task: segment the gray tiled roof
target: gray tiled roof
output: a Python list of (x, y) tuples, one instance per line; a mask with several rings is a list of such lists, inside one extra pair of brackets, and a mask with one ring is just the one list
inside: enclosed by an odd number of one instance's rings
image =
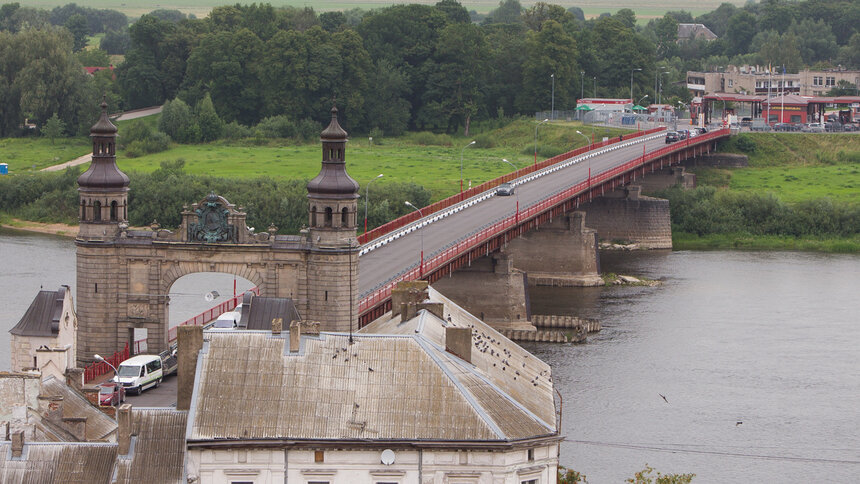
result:
[(242, 325), (251, 330), (266, 330), (270, 329), (274, 318), (283, 318), (284, 328), (288, 328), (291, 321), (301, 319), (291, 298), (286, 298), (253, 296), (250, 300), (250, 305), (246, 313), (244, 304), (243, 303)]
[(46, 396), (63, 396), (63, 417), (86, 417), (86, 441), (98, 441), (115, 440), (115, 433), (117, 426), (116, 421), (94, 406), (82, 395), (61, 381), (53, 377), (49, 377), (42, 382), (42, 394)]
[(14, 335), (23, 336), (54, 336), (58, 333), (64, 298), (68, 287), (62, 285), (58, 291), (40, 291), (34, 299), (22, 318), (9, 332)]
[(440, 347), (445, 346), (445, 327), (470, 327), (472, 331), (472, 363), (486, 379), (544, 422), (554, 425), (555, 419), (554, 392), (551, 367), (491, 327), (456, 304), (434, 289), (429, 287), (429, 299), (433, 302), (441, 302), (444, 306), (445, 321), (427, 315), (401, 322), (399, 316), (393, 319), (389, 316), (381, 318), (362, 329), (360, 333), (405, 334), (418, 334)]
[(185, 435), (187, 420), (187, 412), (160, 408), (149, 408), (145, 409), (132, 409), (132, 423), (133, 446), (128, 457), (122, 455), (117, 462), (117, 484), (134, 483), (153, 483), (163, 484), (184, 482), (184, 469), (186, 448)]
[[(200, 361), (189, 420), (188, 440), (305, 439), (311, 440), (336, 439), (477, 441), (507, 441), (555, 434), (554, 420), (543, 421), (480, 373), (475, 367), (446, 352), (444, 348), (420, 335), (356, 335), (351, 345), (347, 334), (323, 333), (318, 337), (303, 337), (299, 354), (289, 354), (289, 334), (274, 337), (268, 332), (256, 331), (208, 332)], [(439, 319), (422, 311), (421, 316)]]
[(693, 39), (701, 37), (707, 40), (712, 40), (718, 38), (708, 27), (703, 24), (691, 23), (678, 23), (678, 33), (677, 38), (680, 40)]
[(110, 484), (113, 472), (113, 468), (117, 454), (117, 444), (91, 443), (25, 443), (21, 458), (11, 458), (11, 442), (0, 442), (0, 482), (5, 484), (26, 483), (99, 484)]

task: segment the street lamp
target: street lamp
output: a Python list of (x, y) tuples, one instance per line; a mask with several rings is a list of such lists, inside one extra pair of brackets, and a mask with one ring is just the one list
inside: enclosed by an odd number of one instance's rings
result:
[(594, 76), (593, 79), (593, 97), (596, 98), (596, 76)]
[(476, 144), (476, 140), (473, 140), (465, 146), (463, 148), (461, 151), (460, 175), (460, 190), (461, 198), (460, 196), (461, 202), (463, 199), (463, 158), (464, 150), (470, 146)]
[[(591, 157), (588, 157), (588, 183), (589, 189), (591, 184), (590, 182), (590, 178), (591, 166), (590, 168), (591, 161)], [(576, 133), (583, 136), (586, 140), (588, 146), (590, 151), (591, 141), (586, 135), (585, 135), (578, 130), (577, 129)]]
[(367, 232), (368, 210), (369, 192), (369, 188), (372, 182), (384, 176), (383, 174), (378, 174), (375, 178), (370, 180), (366, 186), (365, 206), (364, 229), (364, 234), (368, 233)]
[(630, 84), (630, 95), (631, 103), (633, 100), (633, 73), (636, 71), (642, 71), (642, 69), (640, 68), (633, 68), (635, 69), (631, 69)]
[(552, 75), (551, 73), (552, 85), (551, 106), (551, 117), (554, 121), (554, 72)]
[(672, 74), (671, 73), (671, 72), (666, 71), (662, 71), (660, 75), (659, 81), (659, 85), (658, 100), (657, 99), (658, 104), (661, 104), (662, 100), (662, 94), (663, 76)]
[[(514, 192), (516, 197), (515, 223), (518, 224), (519, 202), (519, 191), (514, 188)], [(502, 161), (510, 165), (514, 170), (516, 172), (517, 169), (515, 165), (506, 159), (503, 158)]]
[[(107, 364), (114, 370), (115, 374), (116, 385), (117, 387), (122, 386), (118, 379), (118, 372), (116, 368), (109, 362), (99, 355), (95, 353), (94, 357), (97, 361), (102, 362)], [(113, 397), (111, 397), (111, 406), (113, 406)], [(99, 405), (101, 404), (100, 400)], [(101, 397), (99, 396), (99, 400)]]
[(580, 72), (581, 76), (581, 94), (580, 98), (584, 98), (584, 77), (585, 71), (582, 71)]
[(534, 148), (534, 164), (536, 168), (537, 154), (537, 136), (538, 128), (544, 123), (548, 122), (550, 120), (548, 119), (544, 119), (544, 120), (538, 123), (535, 128), (534, 143), (535, 143)]
[[(424, 254), (424, 232), (423, 228), (419, 227), (421, 234), (420, 240), (421, 240), (420, 258), (419, 273), (419, 279), (423, 276)], [(418, 211), (420, 217), (423, 218), (423, 212), (418, 208), (408, 201), (405, 201), (405, 205), (406, 205), (412, 208), (416, 211)]]
[(650, 95), (646, 94), (638, 101), (637, 102), (638, 105), (641, 105), (642, 100), (643, 100), (649, 97), (649, 96)]

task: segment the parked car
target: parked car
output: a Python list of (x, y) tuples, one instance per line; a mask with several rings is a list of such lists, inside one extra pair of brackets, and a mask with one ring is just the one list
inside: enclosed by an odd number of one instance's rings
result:
[(860, 127), (856, 124), (850, 123), (843, 125), (843, 131), (848, 132), (853, 132), (860, 131)]
[(839, 132), (843, 131), (843, 127), (842, 124), (837, 121), (832, 121), (834, 122), (829, 122), (825, 123), (825, 131), (828, 132)]
[(684, 140), (688, 138), (690, 133), (688, 130), (679, 130), (678, 132), (679, 136), (679, 140)]
[(668, 144), (676, 142), (680, 140), (680, 136), (678, 132), (672, 131), (666, 133), (665, 143)]
[(496, 195), (503, 196), (509, 196), (514, 195), (515, 191), (515, 187), (511, 183), (507, 182), (499, 185), (496, 190)]
[(791, 125), (787, 123), (777, 123), (773, 125), (773, 130), (776, 131), (791, 131)]
[(236, 328), (241, 320), (241, 304), (232, 311), (225, 312), (218, 316), (218, 317), (214, 323), (212, 323), (211, 328), (222, 329), (229, 329)]
[(178, 369), (178, 360), (176, 355), (177, 349), (177, 345), (172, 345), (169, 349), (163, 351), (159, 355), (162, 361), (162, 370), (164, 377), (176, 373)]
[(740, 123), (739, 123), (741, 127), (751, 127), (752, 125), (752, 119), (749, 117), (742, 117)]
[(99, 384), (99, 402), (101, 406), (116, 406), (125, 401), (126, 392), (123, 386), (112, 381)]
[(136, 394), (140, 394), (142, 391), (151, 387), (156, 387), (161, 383), (163, 376), (161, 356), (155, 355), (138, 355), (124, 361), (119, 365), (115, 381), (123, 385), (127, 391), (131, 391)]
[(824, 126), (820, 123), (808, 123), (802, 128), (802, 132), (817, 133), (825, 132)]

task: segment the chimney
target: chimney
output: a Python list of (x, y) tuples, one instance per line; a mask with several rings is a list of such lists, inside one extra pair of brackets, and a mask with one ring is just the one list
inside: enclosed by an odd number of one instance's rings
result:
[(449, 327), (445, 329), (446, 347), (446, 351), (455, 355), (469, 363), (471, 363), (471, 351), (472, 345), (471, 328), (461, 328)]
[(87, 388), (81, 389), (81, 392), (89, 402), (91, 404), (96, 407), (100, 407), (99, 395), (99, 391), (98, 387), (94, 388)]
[(19, 458), (22, 456), (24, 441), (24, 431), (17, 431), (12, 434), (12, 458)]
[(79, 368), (67, 368), (66, 373), (66, 382), (67, 386), (81, 393), (83, 386), (83, 369)]
[(178, 327), (178, 340), (177, 357), (178, 361), (177, 380), (177, 410), (189, 410), (193, 391), (193, 387), (199, 350), (203, 347), (203, 334), (201, 326), (186, 325)]
[(273, 318), (271, 322), (272, 327), (271, 330), (273, 335), (280, 335), (282, 331), (283, 322), (283, 318)]
[(117, 430), (117, 434), (118, 454), (123, 455), (128, 455), (130, 449), (132, 420), (131, 413), (132, 405), (127, 403), (120, 405), (117, 415), (117, 421), (118, 425)]
[(291, 353), (295, 353), (299, 352), (300, 347), (301, 329), (301, 322), (297, 320), (293, 320), (290, 324), (290, 334), (289, 338), (290, 350)]

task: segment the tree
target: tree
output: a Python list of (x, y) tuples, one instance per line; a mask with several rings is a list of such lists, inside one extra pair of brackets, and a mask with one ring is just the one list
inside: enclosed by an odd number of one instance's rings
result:
[(829, 25), (822, 20), (816, 22), (811, 19), (804, 19), (800, 23), (794, 22), (787, 31), (797, 39), (797, 46), (803, 61), (807, 65), (812, 65), (819, 61), (829, 61), (837, 57), (839, 51), (835, 36), (832, 31)]
[(737, 7), (730, 3), (722, 3), (716, 10), (702, 15), (696, 18), (696, 22), (704, 24), (706, 26), (719, 37), (723, 37), (727, 31), (729, 19), (736, 13)]
[(451, 23), (470, 23), (471, 21), (469, 14), (465, 7), (463, 7), (461, 3), (456, 0), (441, 0), (435, 4), (435, 8), (443, 12)]
[(656, 43), (657, 53), (659, 58), (665, 58), (671, 56), (677, 44), (676, 42), (678, 35), (678, 21), (672, 16), (667, 13), (664, 17), (655, 22), (654, 26), (654, 30), (656, 38)]
[(218, 116), (211, 99), (211, 96), (207, 93), (197, 107), (197, 123), (199, 126), (202, 141), (212, 141), (220, 138), (223, 128), (223, 122)]
[(575, 60), (577, 52), (575, 39), (563, 29), (558, 22), (549, 19), (540, 32), (528, 32), (526, 40), (526, 54), (523, 66), (523, 78), (522, 87), (516, 99), (516, 106), (520, 112), (530, 112), (547, 109), (552, 103), (552, 90), (550, 86), (554, 75), (554, 100), (556, 106), (567, 106), (571, 100), (571, 89), (575, 81), (579, 79), (578, 66)]
[(835, 87), (826, 93), (826, 96), (838, 97), (839, 96), (854, 96), (858, 95), (858, 91), (857, 86), (843, 79), (838, 81)]
[(99, 48), (111, 55), (124, 55), (130, 47), (130, 36), (127, 28), (117, 31), (111, 30), (107, 32), (100, 42)]
[(74, 51), (79, 51), (86, 47), (87, 43), (87, 37), (89, 36), (90, 32), (86, 17), (80, 14), (75, 14), (70, 16), (63, 25), (67, 29), (72, 33), (74, 41), (73, 47)]
[(539, 2), (530, 8), (525, 10), (522, 15), (523, 21), (528, 28), (535, 31), (540, 31), (544, 23), (549, 20), (553, 20), (565, 27), (575, 24), (575, 17), (561, 6), (548, 4), (544, 2)]
[(847, 45), (840, 50), (840, 61), (845, 65), (855, 68), (860, 68), (860, 32), (859, 32), (852, 35)]
[(521, 14), (523, 9), (520, 2), (517, 0), (501, 0), (498, 8), (492, 10), (485, 21), (487, 23), (517, 23), (522, 22)]
[(747, 53), (747, 49), (756, 33), (756, 21), (754, 16), (745, 10), (740, 10), (729, 19), (726, 35), (728, 42), (728, 46), (727, 55), (734, 55)]
[(63, 136), (65, 131), (65, 123), (58, 117), (56, 112), (47, 120), (42, 129), (42, 134), (50, 138), (52, 144), (54, 144), (55, 138)]
[(644, 469), (636, 473), (634, 477), (626, 480), (627, 483), (634, 484), (689, 484), (695, 476), (695, 474), (662, 474), (658, 471), (655, 480), (650, 476), (654, 469), (646, 464)]
[(190, 108), (183, 100), (177, 98), (172, 101), (168, 101), (164, 103), (161, 117), (159, 121), (159, 129), (168, 135), (173, 140), (180, 143), (193, 143), (199, 141), (200, 137), (200, 128), (195, 121)]
[(635, 30), (636, 22), (636, 18), (635, 14), (631, 9), (627, 8), (622, 8), (615, 13), (613, 17), (617, 19), (624, 25), (629, 29)]

